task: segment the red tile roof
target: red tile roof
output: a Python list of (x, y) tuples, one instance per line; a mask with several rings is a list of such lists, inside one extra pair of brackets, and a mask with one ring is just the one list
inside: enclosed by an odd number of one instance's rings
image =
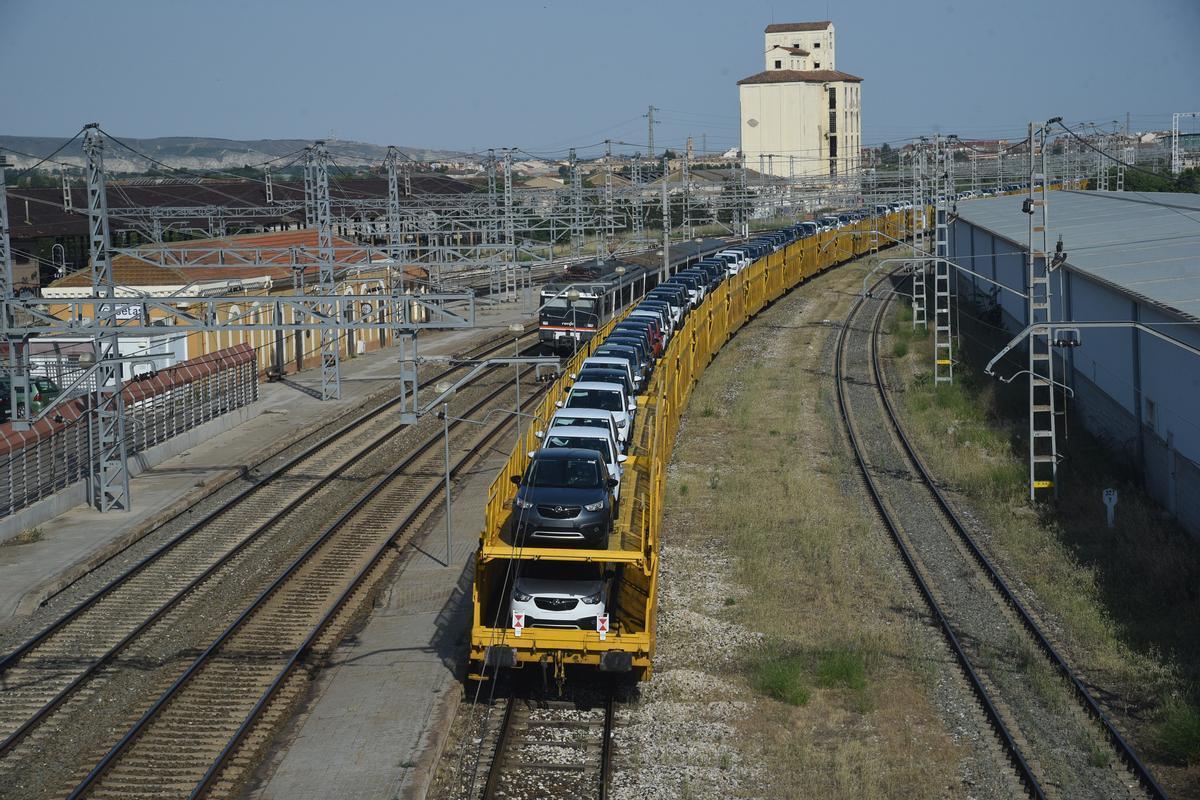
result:
[(832, 22), (828, 20), (823, 21), (790, 23), (776, 23), (768, 25), (765, 29), (765, 33), (801, 32), (810, 31), (820, 31), (832, 27)]
[[(196, 260), (214, 266), (164, 267), (152, 265), (128, 255), (118, 255), (113, 260), (114, 279), (117, 284), (127, 286), (181, 286), (205, 281), (236, 280), (269, 277), (275, 281), (290, 281), (292, 274), (292, 248), (297, 248), (296, 260), (308, 275), (317, 271), (314, 251), (317, 246), (317, 229), (300, 229), (288, 231), (257, 233), (168, 243), (160, 247), (169, 250), (203, 250), (211, 248), (264, 248), (261, 265), (240, 267), (220, 266), (216, 254), (203, 257), (198, 253), (193, 255)], [(367, 262), (368, 251), (347, 240), (334, 236), (333, 242), (337, 259), (342, 262)], [(49, 288), (91, 286), (90, 270), (84, 269), (52, 282)], [(157, 246), (149, 245), (141, 248), (149, 253)]]
[(837, 70), (770, 70), (761, 72), (738, 81), (739, 85), (767, 84), (772, 83), (811, 82), (821, 83), (828, 82), (862, 82), (862, 78)]

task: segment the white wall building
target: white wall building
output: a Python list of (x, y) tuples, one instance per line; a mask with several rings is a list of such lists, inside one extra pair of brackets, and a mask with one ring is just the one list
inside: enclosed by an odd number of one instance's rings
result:
[(855, 172), (859, 166), (861, 142), (860, 87), (862, 78), (836, 70), (834, 27), (831, 21), (771, 24), (765, 28), (764, 71), (739, 81), (741, 145), (749, 168), (781, 176), (837, 176)]

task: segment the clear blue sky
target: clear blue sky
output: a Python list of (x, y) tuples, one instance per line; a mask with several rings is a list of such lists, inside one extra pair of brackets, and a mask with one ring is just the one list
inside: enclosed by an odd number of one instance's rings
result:
[(402, 2), (227, 0), (0, 0), (0, 134), (68, 136), (93, 119), (118, 136), (194, 135), (233, 138), (336, 138), (467, 150), (511, 146), (552, 154), (570, 145), (587, 146), (607, 138), (643, 143), (647, 104), (663, 108), (655, 142), (678, 147), (688, 134), (706, 134), (710, 150), (737, 145), (737, 80), (762, 69), (762, 29), (768, 23), (832, 18), (838, 30), (837, 67), (863, 77), (863, 143), (893, 142), (938, 128), (962, 136), (1018, 136), (1030, 118), (1111, 121), (1132, 112), (1134, 129), (1168, 126), (1170, 111), (1200, 111), (1200, 0), (940, 0), (808, 0), (711, 0), (586, 3), (549, 0)]

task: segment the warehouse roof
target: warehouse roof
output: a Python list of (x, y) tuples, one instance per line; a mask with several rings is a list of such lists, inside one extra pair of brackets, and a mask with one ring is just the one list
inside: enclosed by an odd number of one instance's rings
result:
[(861, 82), (862, 78), (837, 70), (784, 70), (780, 69), (761, 72), (738, 81), (738, 85), (755, 84), (805, 82), (815, 82), (819, 83), (839, 81), (856, 82)]
[(808, 31), (817, 31), (824, 30), (832, 26), (832, 22), (828, 20), (824, 21), (807, 22), (789, 23), (775, 23), (768, 25), (765, 29), (765, 33), (799, 32)]
[[(1200, 321), (1200, 195), (1183, 193), (1152, 193), (1084, 191), (1054, 191), (1049, 194), (1047, 234), (1053, 244), (1061, 235), (1067, 255), (1066, 267), (1138, 298)], [(960, 218), (1025, 248), (1028, 235), (1028, 218), (1021, 210), (1022, 197), (1007, 196), (962, 202), (958, 207)]]

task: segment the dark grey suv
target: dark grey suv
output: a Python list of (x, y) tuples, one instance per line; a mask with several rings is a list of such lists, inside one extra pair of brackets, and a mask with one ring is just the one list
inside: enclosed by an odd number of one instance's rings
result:
[(514, 504), (514, 546), (546, 546), (579, 545), (606, 550), (612, 526), (613, 490), (618, 482), (609, 476), (607, 467), (595, 451), (575, 448), (538, 449), (534, 454), (524, 476), (512, 476), (519, 488)]

